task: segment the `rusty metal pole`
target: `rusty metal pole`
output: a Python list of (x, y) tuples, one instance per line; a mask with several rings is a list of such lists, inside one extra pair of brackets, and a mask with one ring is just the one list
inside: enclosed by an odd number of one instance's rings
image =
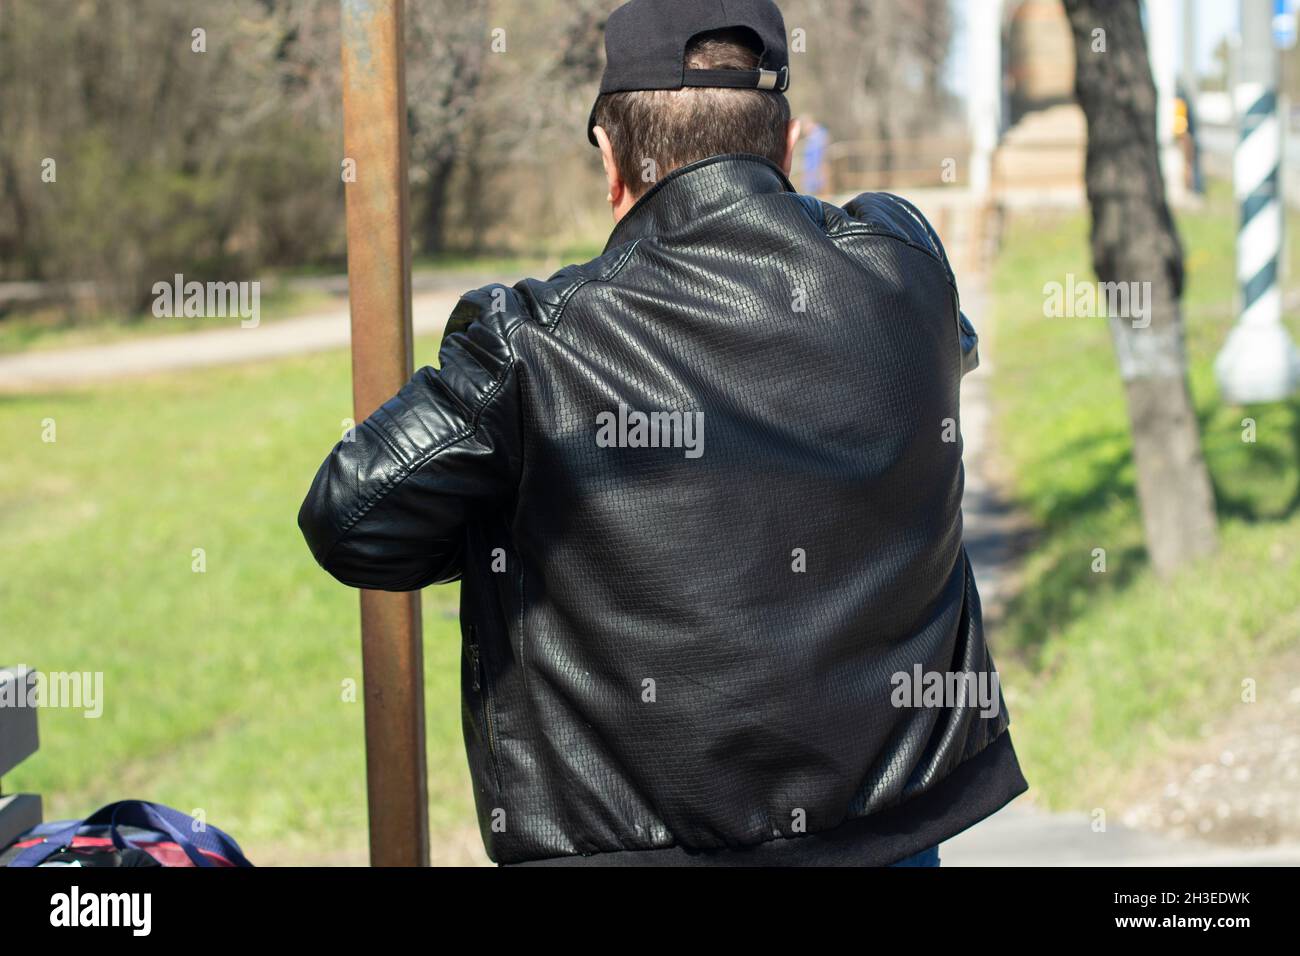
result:
[[(345, 185), (355, 418), (362, 421), (409, 380), (413, 367), (404, 60), (404, 0), (341, 0), (344, 127), (344, 155), (354, 163), (355, 178)], [(429, 852), (420, 593), (361, 592), (361, 618), (368, 803), (371, 864), (378, 866), (427, 866)]]

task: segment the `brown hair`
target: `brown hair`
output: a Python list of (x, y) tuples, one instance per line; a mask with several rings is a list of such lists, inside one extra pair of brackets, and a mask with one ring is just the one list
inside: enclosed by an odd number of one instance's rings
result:
[[(603, 127), (609, 137), (618, 171), (634, 197), (643, 194), (661, 177), (679, 167), (717, 155), (733, 153), (757, 154), (781, 166), (786, 155), (786, 131), (790, 116), (790, 107), (784, 94), (750, 89), (689, 87), (679, 90), (632, 91), (601, 94), (595, 108), (596, 125)], [(700, 34), (691, 40), (686, 51), (686, 69), (758, 69), (761, 55), (751, 30), (727, 29)]]

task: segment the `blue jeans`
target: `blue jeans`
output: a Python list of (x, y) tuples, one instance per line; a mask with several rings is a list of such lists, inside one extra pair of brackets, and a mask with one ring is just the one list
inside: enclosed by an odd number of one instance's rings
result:
[(896, 867), (940, 867), (940, 862), (938, 845), (937, 845), (890, 865)]

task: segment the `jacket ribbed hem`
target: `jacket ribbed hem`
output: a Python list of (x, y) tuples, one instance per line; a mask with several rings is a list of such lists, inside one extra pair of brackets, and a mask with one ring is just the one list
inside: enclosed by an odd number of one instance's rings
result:
[(801, 837), (777, 839), (748, 848), (693, 851), (678, 847), (649, 850), (615, 851), (585, 856), (564, 856), (524, 862), (514, 866), (882, 866), (892, 864), (947, 840), (994, 813), (1028, 789), (1007, 730), (978, 754), (961, 764), (936, 786), (906, 802), (867, 817), (850, 820), (833, 829)]

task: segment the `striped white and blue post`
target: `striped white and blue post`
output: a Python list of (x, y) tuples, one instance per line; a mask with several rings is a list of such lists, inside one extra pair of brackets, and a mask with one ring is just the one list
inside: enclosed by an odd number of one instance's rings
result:
[(1272, 17), (1267, 0), (1244, 0), (1242, 11), (1242, 73), (1235, 90), (1236, 111), (1240, 119), (1240, 134), (1234, 158), (1234, 189), (1240, 216), (1237, 243), (1237, 277), (1240, 294), (1238, 321), (1217, 358), (1214, 369), (1224, 400), (1238, 404), (1279, 401), (1289, 396), (1300, 383), (1300, 358), (1282, 323), (1281, 269), (1284, 215), (1281, 168), (1284, 131), (1278, 107), (1276, 53), (1273, 48)]

